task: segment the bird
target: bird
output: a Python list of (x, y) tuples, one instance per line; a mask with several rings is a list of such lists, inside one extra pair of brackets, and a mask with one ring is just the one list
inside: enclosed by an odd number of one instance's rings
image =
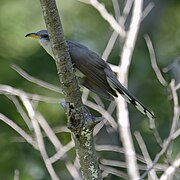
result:
[[(110, 67), (107, 62), (106, 62), (96, 53), (90, 50), (90, 49), (83, 45), (77, 42), (66, 40), (67, 44), (69, 48), (69, 53), (74, 67), (77, 72), (81, 72), (77, 75), (78, 77), (80, 73), (81, 74), (79, 78), (82, 79), (79, 81), (83, 84), (82, 85), (89, 89), (89, 90), (102, 97), (111, 101), (113, 101), (114, 97), (118, 97), (118, 93), (129, 103), (135, 106), (142, 114), (147, 116), (150, 119), (155, 119), (155, 117), (153, 113), (149, 110), (132, 94), (118, 81), (115, 74)], [(53, 51), (52, 51), (50, 39), (47, 30), (39, 30), (41, 31), (26, 34), (25, 37), (30, 37), (38, 40), (41, 46), (46, 50), (48, 54), (54, 58)]]

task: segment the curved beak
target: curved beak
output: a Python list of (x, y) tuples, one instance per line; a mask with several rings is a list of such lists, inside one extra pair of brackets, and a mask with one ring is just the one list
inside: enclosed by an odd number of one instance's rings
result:
[(37, 33), (29, 33), (25, 35), (25, 37), (29, 37), (37, 39), (41, 38), (40, 37)]

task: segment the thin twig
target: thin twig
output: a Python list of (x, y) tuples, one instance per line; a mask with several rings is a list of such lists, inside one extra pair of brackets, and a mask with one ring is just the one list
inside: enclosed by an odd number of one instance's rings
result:
[[(171, 80), (170, 84), (170, 88), (172, 96), (173, 102), (173, 116), (172, 123), (170, 131), (169, 136), (173, 136), (174, 132), (175, 133), (178, 126), (178, 122), (180, 114), (179, 108), (178, 97), (175, 85), (175, 80), (173, 80), (175, 79)], [(171, 143), (171, 145), (167, 151), (166, 154), (168, 160), (171, 159), (172, 149), (173, 151), (172, 147), (173, 149), (173, 143)]]
[(14, 174), (14, 180), (19, 180), (20, 172), (18, 169), (15, 169)]
[(97, 9), (100, 14), (103, 18), (103, 19), (107, 21), (112, 28), (114, 30), (118, 33), (120, 37), (124, 38), (126, 36), (126, 32), (124, 30), (118, 23), (112, 15), (108, 12), (103, 4), (98, 2), (97, 0), (77, 0), (80, 1), (84, 3), (87, 3), (91, 5), (96, 9)]
[(90, 90), (86, 88), (83, 88), (82, 95), (82, 99), (84, 104), (88, 99), (88, 95), (89, 97)]
[[(102, 60), (103, 58), (106, 62), (108, 58), (117, 39), (119, 35), (115, 30), (114, 30), (109, 39), (108, 44), (107, 44), (102, 56)], [(123, 10), (123, 14), (124, 15), (120, 16), (120, 11), (119, 9), (118, 17), (119, 17), (118, 19), (116, 18), (118, 22), (122, 27), (124, 30), (125, 28), (125, 24), (127, 17), (127, 16), (129, 13), (132, 6), (133, 2), (132, 0), (128, 0), (128, 2), (127, 0), (125, 6)], [(114, 9), (116, 9), (115, 4), (119, 2), (116, 2), (116, 0), (113, 1)], [(120, 41), (122, 41), (124, 40), (120, 38)], [(114, 72), (118, 72), (119, 71), (119, 67), (117, 71)]]
[(119, 4), (118, 0), (112, 0), (112, 2), (115, 14), (116, 20), (118, 21), (121, 15)]
[(66, 167), (73, 178), (75, 180), (82, 180), (81, 176), (79, 172), (74, 165), (74, 163), (73, 165), (70, 161), (66, 162), (68, 161), (65, 162)]
[[(97, 94), (93, 93), (90, 94), (91, 99), (92, 97), (93, 99), (97, 105), (103, 107), (101, 108), (105, 108), (104, 102), (102, 100)], [(86, 104), (86, 103), (85, 102), (85, 104)]]
[[(123, 153), (124, 154), (125, 153), (123, 148), (119, 147), (120, 146), (108, 145), (96, 145), (95, 147), (97, 151), (110, 151), (119, 153)], [(143, 163), (146, 163), (146, 160), (145, 162), (144, 157), (138, 154), (136, 154), (136, 156), (138, 160), (139, 161)]]
[[(114, 32), (112, 33), (110, 38), (109, 39), (108, 43), (103, 53), (102, 58), (102, 60), (103, 58), (106, 62), (108, 58), (110, 53), (111, 52), (113, 47), (114, 47), (115, 42), (118, 37), (118, 33), (116, 31), (112, 31)], [(123, 13), (122, 17), (118, 16), (120, 17), (119, 20), (119, 24), (124, 24), (131, 8), (133, 2), (132, 0), (128, 0), (126, 3)], [(145, 18), (153, 8), (154, 7), (154, 3), (150, 2), (146, 7), (142, 13), (141, 21), (143, 21)], [(117, 71), (116, 69), (116, 72), (119, 71), (119, 67)]]
[(14, 104), (17, 110), (21, 116), (28, 127), (31, 131), (33, 130), (31, 122), (29, 118), (23, 109), (22, 106), (17, 98), (18, 97), (12, 96), (7, 96)]
[(65, 152), (66, 153), (73, 148), (75, 147), (73, 146), (75, 146), (73, 141), (70, 141), (67, 145), (63, 146), (58, 152), (51, 157), (50, 158), (51, 163), (54, 163), (64, 156)]
[(102, 59), (106, 61), (107, 61), (109, 56), (111, 52), (118, 37), (118, 33), (116, 31), (112, 31), (114, 32), (110, 35), (112, 36), (110, 37), (108, 42), (102, 55)]
[[(112, 166), (115, 167), (119, 167), (124, 168), (126, 169), (127, 167), (125, 162), (117, 161), (117, 160), (101, 159), (100, 161), (102, 165)], [(155, 171), (160, 172), (165, 171), (163, 170), (167, 169), (167, 165), (164, 165), (158, 164), (154, 167)], [(142, 164), (138, 164), (138, 168), (139, 170), (143, 170), (143, 171), (147, 170), (147, 166)]]
[[(152, 162), (152, 161), (148, 152), (147, 148), (141, 135), (139, 132), (135, 132), (134, 134), (138, 143), (142, 153), (147, 165), (147, 169), (148, 168), (151, 166)], [(157, 180), (158, 178), (156, 173), (154, 169), (153, 168), (151, 172), (150, 170), (150, 176), (152, 180)]]
[(108, 120), (108, 121), (113, 128), (116, 129), (117, 129), (118, 126), (116, 122), (113, 117), (108, 113), (110, 112), (108, 112), (103, 108), (99, 106), (92, 102), (88, 101), (86, 101), (86, 105), (91, 108), (99, 112), (99, 114), (100, 112), (102, 116), (107, 120)]
[(169, 180), (170, 178), (171, 177), (172, 177), (176, 170), (176, 169), (180, 167), (180, 158), (179, 158), (175, 160), (174, 161), (171, 166), (168, 167), (164, 173), (160, 178), (160, 180)]
[(42, 87), (47, 88), (45, 89), (51, 90), (55, 92), (62, 93), (62, 90), (60, 88), (56, 86), (46, 82), (38, 79), (30, 75), (21, 68), (18, 66), (14, 64), (12, 64), (11, 67), (13, 69), (20, 75), (27, 80)]
[(155, 123), (155, 119), (149, 119), (149, 126), (157, 142), (160, 147), (164, 146), (163, 145), (163, 144), (162, 140), (158, 131)]
[(177, 121), (179, 118), (179, 112), (177, 107), (178, 103), (177, 98), (177, 93), (175, 89), (175, 83), (173, 79), (170, 84), (171, 89), (174, 102), (174, 111), (173, 120), (170, 132), (168, 137), (164, 143), (163, 142), (163, 146), (161, 150), (157, 155), (156, 153), (156, 156), (148, 170), (141, 176), (141, 179), (145, 178), (146, 176), (153, 168), (159, 160), (162, 155), (168, 150), (169, 146), (174, 139), (174, 136), (173, 136), (177, 127)]
[(126, 0), (126, 3), (125, 3), (123, 11), (120, 22), (122, 22), (120, 23), (124, 25), (122, 26), (124, 26), (128, 16), (130, 13), (133, 3), (134, 0)]
[(93, 136), (95, 137), (99, 132), (106, 124), (106, 122), (104, 122), (107, 121), (108, 120), (106, 120), (104, 121), (101, 121), (101, 122), (96, 125), (93, 132)]
[(180, 89), (180, 83), (178, 84), (177, 84), (175, 88), (177, 92), (178, 89)]
[(146, 41), (147, 46), (149, 51), (151, 63), (152, 65), (152, 67), (155, 73), (157, 78), (162, 85), (166, 87), (167, 86), (167, 82), (166, 81), (162, 75), (160, 70), (157, 64), (157, 62), (154, 50), (151, 39), (150, 38), (148, 35), (145, 35), (144, 37)]
[[(167, 86), (167, 82), (166, 81), (162, 75), (160, 70), (157, 64), (157, 62), (153, 46), (152, 42), (149, 36), (147, 35), (145, 35), (144, 38), (145, 40), (149, 51), (151, 63), (153, 69), (155, 73), (157, 78), (162, 85), (166, 87)], [(161, 148), (162, 146), (162, 140), (160, 136), (156, 127), (154, 119), (150, 119), (150, 128), (151, 128), (153, 133), (156, 140), (160, 146)]]
[(53, 130), (54, 133), (62, 133), (67, 132), (65, 133), (70, 133), (70, 130), (66, 127), (68, 126), (56, 126), (58, 127), (54, 127)]
[(144, 179), (147, 175), (154, 167), (157, 163), (162, 155), (168, 150), (169, 146), (174, 139), (175, 138), (172, 134), (171, 137), (170, 135), (164, 143), (163, 142), (163, 147), (161, 151), (157, 154), (156, 155), (156, 156), (151, 165), (145, 173), (143, 174), (142, 175), (140, 179)]
[(58, 98), (54, 98), (43, 96), (37, 94), (33, 94), (26, 92), (25, 92), (22, 90), (14, 88), (8, 85), (0, 84), (0, 94), (12, 95), (20, 97), (22, 94), (26, 94), (27, 98), (32, 100), (44, 102), (51, 103), (58, 103), (62, 101), (62, 99)]
[(52, 143), (58, 152), (62, 147), (62, 145), (57, 137), (47, 122), (42, 115), (38, 112), (36, 112), (36, 117), (38, 121), (38, 122), (46, 134), (49, 139)]
[(173, 135), (173, 139), (176, 139), (179, 135), (180, 137), (180, 128), (176, 130)]
[(36, 149), (38, 149), (38, 146), (35, 140), (21, 128), (15, 123), (13, 123), (15, 122), (4, 115), (0, 113), (0, 120), (1, 120), (13, 129), (30, 144)]
[(135, 0), (134, 3), (133, 13), (130, 25), (129, 30), (127, 33), (127, 37), (124, 45), (123, 48), (121, 56), (120, 67), (121, 73), (120, 82), (125, 85), (127, 85), (127, 77), (128, 71), (131, 61), (131, 59), (135, 45), (140, 24), (141, 15), (142, 11), (142, 8), (143, 0), (138, 0), (140, 1)]
[(175, 80), (173, 80), (175, 79), (171, 80), (170, 87), (172, 95), (173, 103), (173, 117), (172, 124), (170, 132), (170, 135), (172, 135), (175, 131), (178, 126), (178, 120), (180, 115), (179, 108), (178, 97), (175, 85)]
[(27, 110), (29, 116), (32, 122), (32, 123), (36, 137), (40, 153), (41, 153), (41, 157), (42, 156), (47, 169), (50, 175), (53, 180), (59, 180), (59, 178), (56, 173), (52, 165), (52, 163), (51, 163), (47, 153), (46, 150), (44, 142), (41, 131), (40, 127), (36, 118), (36, 113), (31, 103), (25, 95), (21, 96), (21, 98), (22, 102)]
[[(109, 174), (111, 174), (121, 178), (122, 180), (122, 178), (128, 180), (129, 180), (128, 176), (123, 172), (120, 171), (114, 168), (106, 166), (100, 165), (101, 170), (103, 170), (103, 174), (101, 175), (105, 174), (107, 176)], [(103, 177), (105, 177), (104, 175)]]
[(167, 66), (164, 68), (163, 67), (163, 72), (167, 73), (169, 71), (174, 68), (174, 67), (178, 65), (179, 62), (180, 64), (180, 56), (179, 56), (175, 58), (172, 63), (171, 63)]
[[(78, 179), (77, 178), (79, 174), (78, 172), (72, 164), (68, 159), (67, 154), (66, 155), (67, 151), (68, 151), (74, 147), (74, 143), (72, 142), (68, 143), (67, 145), (63, 146), (60, 141), (55, 134), (52, 129), (42, 115), (38, 112), (36, 112), (36, 116), (39, 123), (42, 128), (47, 135), (47, 136), (52, 143), (56, 149), (57, 153), (50, 158), (49, 159), (51, 163), (53, 163), (58, 160), (63, 156), (64, 156), (65, 164), (66, 167), (69, 172), (74, 179)], [(71, 171), (68, 170), (71, 169)]]
[(116, 107), (116, 104), (113, 100), (109, 105), (107, 110), (110, 114), (114, 114), (112, 113), (114, 112)]
[(109, 64), (109, 65), (114, 72), (117, 73), (120, 71), (120, 70), (119, 66), (111, 64)]
[[(134, 2), (132, 16), (129, 28), (129, 30), (127, 33), (127, 37), (124, 44), (121, 56), (120, 69), (121, 70), (117, 73), (118, 79), (123, 85), (127, 86), (128, 73), (130, 64), (131, 63), (131, 59), (135, 45), (139, 28), (140, 27), (141, 17), (143, 5), (143, 0), (135, 0)], [(133, 144), (128, 115), (127, 105), (120, 95), (119, 94), (117, 101), (118, 115), (119, 133), (120, 131), (121, 138), (125, 152), (125, 156), (128, 169), (129, 178), (132, 179), (139, 179), (139, 174), (136, 159), (136, 155)]]
[(151, 165), (145, 173), (143, 173), (140, 179), (144, 179), (148, 174), (154, 167), (157, 163), (162, 155), (166, 152), (172, 140), (172, 137), (171, 136), (164, 142), (163, 147), (159, 153), (157, 154), (156, 155), (156, 156)]
[(154, 7), (155, 6), (154, 2), (150, 2), (145, 8), (143, 12), (142, 13), (141, 21), (142, 21), (147, 17), (150, 12)]

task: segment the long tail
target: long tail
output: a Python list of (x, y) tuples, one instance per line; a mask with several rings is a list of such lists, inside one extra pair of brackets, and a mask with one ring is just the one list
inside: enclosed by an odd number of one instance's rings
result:
[(145, 115), (149, 118), (151, 119), (155, 119), (155, 117), (153, 113), (149, 110), (135, 97), (116, 79), (114, 78), (108, 78), (108, 81), (111, 87), (113, 88), (121, 94), (127, 102), (133, 104), (141, 113)]

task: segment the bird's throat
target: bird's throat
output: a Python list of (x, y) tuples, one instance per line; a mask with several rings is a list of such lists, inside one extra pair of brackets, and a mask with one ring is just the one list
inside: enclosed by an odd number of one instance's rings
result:
[(40, 45), (44, 48), (49, 55), (52, 56), (53, 60), (54, 59), (54, 55), (52, 50), (50, 41), (48, 40), (43, 39), (39, 39), (39, 41)]

